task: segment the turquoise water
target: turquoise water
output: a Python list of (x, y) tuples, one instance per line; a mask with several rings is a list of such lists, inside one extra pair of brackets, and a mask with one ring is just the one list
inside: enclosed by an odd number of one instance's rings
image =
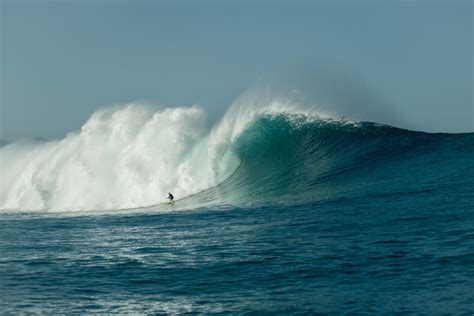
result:
[(274, 313), (289, 314), (312, 313), (424, 313), (473, 314), (474, 307), (474, 134), (431, 134), (415, 132), (369, 123), (352, 124), (330, 121), (313, 121), (281, 115), (258, 118), (239, 138), (233, 149), (241, 162), (231, 177), (217, 186), (192, 196), (180, 199), (173, 205), (161, 205), (130, 210), (108, 210), (77, 213), (18, 210), (0, 212), (0, 309), (3, 314), (32, 313), (62, 314), (119, 313)]

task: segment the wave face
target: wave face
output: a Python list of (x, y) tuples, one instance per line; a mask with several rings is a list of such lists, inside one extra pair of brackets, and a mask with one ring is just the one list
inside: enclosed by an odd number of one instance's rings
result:
[(209, 203), (274, 203), (293, 204), (341, 198), (356, 195), (401, 194), (426, 190), (435, 190), (448, 175), (451, 186), (461, 186), (467, 174), (473, 174), (474, 134), (432, 134), (410, 131), (368, 122), (352, 122), (334, 119), (327, 114), (304, 111), (284, 102), (270, 102), (264, 107), (234, 105), (217, 125), (210, 129), (206, 125), (206, 113), (198, 107), (162, 109), (136, 104), (99, 110), (85, 123), (80, 132), (68, 134), (63, 140), (42, 142), (17, 142), (1, 147), (2, 179), (0, 186), (0, 208), (4, 210), (32, 210), (55, 211), (108, 210), (145, 207), (160, 204), (169, 190), (183, 201), (183, 207), (196, 207)]
[(244, 201), (254, 203), (277, 202), (287, 204), (295, 204), (366, 195), (400, 195), (426, 191), (435, 191), (444, 185), (455, 191), (469, 193), (473, 186), (469, 181), (469, 175), (474, 176), (474, 134), (434, 134), (415, 132), (368, 122), (360, 122), (356, 123), (339, 120), (309, 118), (303, 115), (279, 114), (262, 116), (255, 120), (235, 142), (234, 149), (241, 164), (235, 173), (212, 193), (233, 202)]

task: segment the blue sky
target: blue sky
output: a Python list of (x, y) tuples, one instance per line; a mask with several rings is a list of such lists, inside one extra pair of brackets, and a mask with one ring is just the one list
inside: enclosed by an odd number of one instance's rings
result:
[(473, 1), (376, 1), (250, 2), (95, 1), (2, 1), (1, 0), (0, 138), (9, 140), (27, 137), (60, 137), (70, 131), (77, 130), (98, 107), (138, 100), (147, 100), (159, 104), (180, 106), (198, 104), (209, 109), (214, 118), (218, 117), (241, 92), (258, 80), (274, 73), (284, 74), (287, 69), (316, 69), (320, 67), (342, 69), (349, 74), (363, 79), (365, 85), (389, 104), (406, 119), (403, 127), (429, 131), (458, 132), (474, 131), (473, 96)]

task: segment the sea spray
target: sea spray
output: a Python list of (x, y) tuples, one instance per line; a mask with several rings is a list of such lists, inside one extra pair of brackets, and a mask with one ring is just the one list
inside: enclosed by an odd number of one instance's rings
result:
[(119, 209), (157, 204), (164, 199), (168, 190), (180, 197), (194, 193), (216, 184), (220, 173), (226, 174), (226, 166), (212, 166), (209, 161), (216, 161), (213, 157), (219, 149), (214, 147), (206, 126), (206, 114), (200, 107), (176, 108), (159, 108), (134, 103), (97, 110), (78, 132), (69, 134), (62, 140), (43, 142), (16, 142), (1, 148), (2, 180), (0, 188), (0, 209), (59, 210)]

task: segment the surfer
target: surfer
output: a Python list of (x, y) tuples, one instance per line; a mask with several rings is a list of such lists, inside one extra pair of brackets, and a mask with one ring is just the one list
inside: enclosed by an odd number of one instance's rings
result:
[(174, 196), (169, 192), (168, 191), (168, 195), (167, 199), (171, 200), (169, 201), (172, 202), (174, 201)]

